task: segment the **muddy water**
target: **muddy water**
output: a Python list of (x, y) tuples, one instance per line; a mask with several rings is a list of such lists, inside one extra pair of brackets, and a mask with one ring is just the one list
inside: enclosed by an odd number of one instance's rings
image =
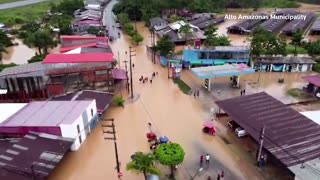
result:
[[(148, 130), (147, 123), (152, 123), (152, 127), (154, 132), (159, 135), (167, 135), (172, 142), (177, 142), (182, 145), (186, 153), (185, 159), (183, 164), (179, 166), (178, 175), (178, 179), (189, 179), (196, 172), (199, 167), (198, 161), (201, 154), (210, 153), (213, 157), (213, 163), (208, 170), (202, 171), (196, 179), (204, 179), (208, 174), (215, 178), (217, 172), (223, 169), (227, 179), (261, 179), (258, 174), (249, 170), (245, 170), (247, 165), (240, 157), (229, 149), (219, 137), (214, 137), (203, 135), (201, 131), (203, 122), (209, 118), (208, 112), (203, 109), (201, 103), (189, 96), (183, 94), (173, 82), (167, 78), (167, 69), (161, 67), (152, 63), (146, 55), (146, 50), (145, 46), (150, 43), (148, 30), (144, 28), (142, 24), (138, 24), (139, 32), (146, 37), (145, 41), (139, 46), (134, 48), (136, 56), (132, 58), (135, 65), (133, 72), (133, 84), (134, 88), (135, 102), (127, 101), (125, 108), (111, 107), (105, 115), (106, 117), (115, 119), (119, 157), (122, 165), (121, 170), (124, 175), (122, 179), (127, 180), (140, 180), (143, 176), (125, 171), (125, 164), (130, 161), (130, 156), (137, 151), (149, 152), (149, 147), (145, 135)], [(96, 128), (82, 146), (78, 152), (71, 153), (57, 169), (51, 178), (53, 180), (87, 180), (89, 179), (102, 180), (106, 179), (111, 180), (116, 179), (114, 148), (112, 141), (104, 141), (100, 127)], [(118, 42), (111, 45), (116, 55), (118, 50), (121, 61), (127, 59), (125, 52), (131, 44), (127, 36), (123, 36)], [(141, 84), (138, 80), (141, 75), (150, 77), (153, 71), (158, 71), (159, 75), (154, 80), (152, 84)], [(159, 166), (163, 171), (162, 177), (169, 172), (169, 169)], [(122, 91), (122, 95), (127, 97), (126, 91)], [(120, 66), (123, 67), (124, 63), (121, 62)], [(239, 169), (240, 163), (243, 168)]]
[(25, 45), (23, 43), (20, 39), (16, 39), (12, 42), (19, 44), (16, 46), (14, 46), (7, 48), (7, 53), (4, 53), (3, 56), (3, 64), (8, 64), (12, 63), (21, 64), (26, 64), (29, 59), (35, 55), (36, 50), (32, 49)]

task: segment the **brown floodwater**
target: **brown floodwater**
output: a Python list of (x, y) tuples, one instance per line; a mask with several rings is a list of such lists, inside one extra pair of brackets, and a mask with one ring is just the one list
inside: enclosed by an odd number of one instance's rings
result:
[[(126, 100), (125, 108), (114, 107), (110, 107), (104, 117), (115, 119), (119, 157), (121, 164), (121, 170), (124, 175), (122, 179), (127, 180), (140, 180), (142, 176), (125, 170), (125, 166), (130, 160), (130, 156), (137, 151), (149, 152), (149, 147), (146, 138), (146, 132), (148, 132), (148, 122), (152, 123), (152, 129), (158, 135), (167, 135), (171, 141), (181, 144), (186, 153), (184, 163), (180, 165), (177, 173), (178, 179), (189, 179), (197, 171), (199, 164), (199, 155), (209, 153), (213, 157), (211, 170), (205, 170), (199, 174), (196, 179), (204, 179), (208, 175), (216, 177), (217, 172), (223, 169), (227, 179), (263, 179), (259, 173), (255, 170), (254, 165), (249, 163), (238, 153), (234, 151), (218, 136), (208, 136), (203, 134), (201, 130), (204, 121), (209, 119), (210, 115), (208, 109), (204, 108), (202, 102), (182, 93), (179, 89), (172, 81), (167, 78), (167, 69), (153, 64), (150, 60), (146, 53), (146, 45), (150, 45), (149, 32), (140, 22), (137, 29), (145, 38), (144, 42), (138, 46), (134, 47), (136, 56), (132, 58), (135, 67), (133, 70), (133, 81), (135, 101)], [(116, 167), (113, 141), (104, 141), (101, 128), (97, 127), (77, 152), (73, 152), (69, 154), (51, 176), (50, 180), (86, 180), (90, 179), (99, 180), (117, 180), (115, 166)], [(129, 38), (122, 34), (121, 38), (115, 43), (111, 44), (114, 53), (119, 55), (121, 61), (128, 60), (128, 56), (124, 52), (129, 50), (131, 43)], [(155, 77), (152, 84), (148, 83), (142, 84), (138, 80), (141, 75), (151, 77), (151, 74), (156, 71), (159, 72), (159, 76)], [(169, 169), (159, 165), (157, 165), (162, 171), (162, 177), (169, 173)], [(125, 97), (129, 97), (125, 90), (120, 94)], [(221, 125), (214, 122), (218, 131)], [(124, 68), (124, 63), (121, 62), (120, 66)]]
[(27, 47), (29, 46), (24, 45), (22, 41), (20, 39), (16, 39), (12, 42), (17, 43), (18, 43), (18, 45), (7, 48), (7, 53), (3, 53), (3, 64), (8, 64), (12, 63), (21, 64), (26, 64), (29, 59), (35, 55), (36, 51), (37, 50)]

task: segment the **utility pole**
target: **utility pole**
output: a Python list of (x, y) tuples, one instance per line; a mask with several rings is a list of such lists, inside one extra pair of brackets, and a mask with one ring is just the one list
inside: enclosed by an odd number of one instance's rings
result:
[(129, 94), (129, 80), (127, 66), (127, 62), (129, 61), (126, 60), (122, 62), (126, 63), (125, 64), (126, 76), (126, 80), (127, 82), (126, 87)]
[(156, 63), (155, 56), (156, 54), (154, 53), (156, 53), (154, 48), (155, 46), (155, 36), (154, 27), (152, 27), (151, 32), (151, 40), (152, 54), (152, 60), (155, 65)]
[[(132, 57), (136, 56), (136, 54), (131, 54), (135, 52), (134, 49), (133, 51), (131, 45), (129, 48), (129, 57), (130, 71), (130, 81), (131, 95), (132, 100), (133, 98), (133, 82), (132, 67)], [(127, 55), (127, 52), (126, 53)]]
[(120, 70), (120, 61), (121, 63), (120, 59), (119, 50), (118, 52), (118, 60), (119, 64), (118, 65)]
[(257, 155), (257, 166), (259, 166), (259, 162), (261, 157), (263, 146), (264, 138), (265, 130), (265, 126), (263, 126), (262, 130), (261, 128), (260, 136), (260, 140), (259, 147)]
[[(103, 129), (103, 134), (111, 134), (114, 136), (112, 137), (104, 137), (105, 140), (113, 140), (114, 142), (115, 154), (116, 162), (116, 166), (118, 178), (119, 178), (123, 175), (122, 174), (120, 170), (120, 165), (118, 153), (117, 143), (116, 138), (116, 134), (114, 122), (114, 119), (101, 119), (101, 121), (107, 122), (111, 122), (111, 125), (109, 125), (101, 124)], [(109, 128), (110, 129), (111, 127), (111, 130), (106, 130), (105, 132), (105, 128)]]
[(168, 79), (170, 79), (170, 63), (168, 59), (167, 61), (168, 65), (167, 63), (168, 69)]

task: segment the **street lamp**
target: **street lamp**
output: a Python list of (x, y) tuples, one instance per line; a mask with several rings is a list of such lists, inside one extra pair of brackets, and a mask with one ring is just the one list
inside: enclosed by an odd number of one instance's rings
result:
[(201, 171), (203, 171), (204, 168), (202, 167), (200, 168), (199, 168), (197, 172), (192, 176), (191, 180), (195, 180), (194, 179)]

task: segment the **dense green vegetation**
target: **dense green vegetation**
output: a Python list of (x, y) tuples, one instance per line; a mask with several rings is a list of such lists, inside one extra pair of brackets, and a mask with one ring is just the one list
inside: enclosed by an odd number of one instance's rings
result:
[(121, 13), (117, 15), (118, 17), (118, 19), (120, 23), (124, 28), (124, 30), (131, 38), (133, 42), (137, 45), (144, 40), (143, 36), (142, 36), (138, 33), (133, 25), (130, 21), (130, 19), (128, 15), (129, 14)]
[(0, 30), (0, 61), (1, 63), (3, 53), (7, 53), (6, 48), (14, 45), (11, 40), (12, 39), (8, 37), (6, 33)]
[(209, 26), (207, 29), (206, 27), (205, 34), (203, 35), (207, 36), (206, 40), (204, 41), (204, 45), (207, 46), (229, 46), (231, 43), (229, 39), (225, 36), (218, 36), (217, 33), (217, 28), (214, 26)]
[(301, 89), (299, 88), (290, 88), (292, 89), (288, 89), (287, 94), (292, 97), (297, 98), (306, 98), (310, 97), (310, 95)]
[(10, 3), (20, 1), (22, 0), (0, 0), (0, 4)]
[(115, 5), (113, 11), (116, 15), (122, 13), (128, 14), (131, 20), (142, 20), (146, 22), (151, 18), (159, 15), (162, 9), (182, 9), (186, 8), (194, 12), (221, 12), (225, 11), (225, 8), (254, 8), (256, 9), (262, 7), (292, 8), (299, 7), (299, 4), (292, 0), (240, 0), (242, 1), (236, 0), (119, 0), (121, 2)]
[[(43, 2), (31, 5), (20, 7), (4, 10), (0, 10), (0, 21), (8, 26), (10, 26), (16, 24), (21, 24), (26, 22), (35, 21), (40, 21), (42, 17), (47, 14), (47, 12), (49, 9), (50, 1), (46, 1), (48, 2)], [(58, 3), (62, 0), (55, 0), (57, 1), (51, 1), (57, 3)]]

